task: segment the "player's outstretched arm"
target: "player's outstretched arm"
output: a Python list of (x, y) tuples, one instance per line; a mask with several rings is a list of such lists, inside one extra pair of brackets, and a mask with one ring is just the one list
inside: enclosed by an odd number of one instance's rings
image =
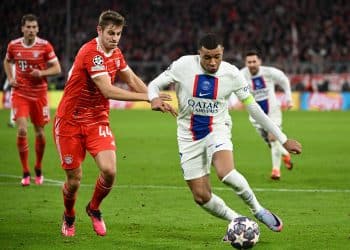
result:
[(101, 75), (93, 78), (93, 80), (96, 85), (99, 89), (104, 97), (108, 99), (120, 100), (127, 101), (148, 101), (148, 98), (147, 93), (138, 93), (129, 91), (112, 85), (110, 81), (111, 81), (108, 75), (106, 73), (105, 75)]
[(48, 68), (44, 70), (34, 69), (30, 72), (31, 75), (35, 77), (44, 77), (57, 75), (61, 73), (61, 67), (59, 62), (58, 59), (54, 61), (53, 61), (47, 64), (50, 66)]
[(167, 112), (171, 113), (173, 116), (177, 116), (177, 113), (175, 109), (169, 104), (165, 102), (166, 98), (166, 96), (162, 95), (159, 91), (168, 85), (173, 81), (171, 77), (164, 72), (163, 72), (148, 85), (148, 98), (151, 103), (151, 106), (152, 110), (156, 111)]
[(241, 101), (245, 104), (245, 105), (250, 116), (254, 118), (264, 129), (272, 133), (281, 143), (290, 153), (299, 154), (301, 153), (302, 149), (301, 145), (298, 141), (290, 139), (288, 139), (284, 133), (280, 130), (262, 110), (251, 95), (248, 96), (248, 97)]
[[(141, 93), (147, 93), (148, 91), (146, 84), (135, 74), (131, 68), (127, 69), (129, 70), (119, 72), (118, 76), (120, 77), (121, 81), (127, 84), (133, 91)], [(171, 101), (172, 99), (170, 95), (165, 93), (159, 93), (159, 96), (162, 100), (167, 101)]]
[(126, 83), (133, 91), (141, 93), (147, 93), (147, 87), (145, 83), (136, 75), (130, 67), (128, 69), (124, 71), (120, 71), (118, 74), (122, 82)]

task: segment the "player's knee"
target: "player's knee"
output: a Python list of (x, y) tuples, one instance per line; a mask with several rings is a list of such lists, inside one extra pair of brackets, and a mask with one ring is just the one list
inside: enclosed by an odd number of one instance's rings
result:
[(108, 181), (114, 181), (114, 179), (116, 175), (116, 168), (115, 166), (111, 166), (109, 167), (103, 168), (103, 171), (102, 172), (105, 180), (106, 179)]
[(193, 194), (194, 201), (199, 205), (203, 205), (209, 201), (211, 197), (211, 193), (209, 192), (201, 192), (203, 193), (199, 193)]
[(18, 128), (18, 136), (22, 137), (26, 137), (27, 135), (27, 129), (23, 128)]
[(44, 139), (45, 137), (45, 133), (43, 132), (38, 132), (37, 134), (36, 132), (36, 137), (40, 139)]

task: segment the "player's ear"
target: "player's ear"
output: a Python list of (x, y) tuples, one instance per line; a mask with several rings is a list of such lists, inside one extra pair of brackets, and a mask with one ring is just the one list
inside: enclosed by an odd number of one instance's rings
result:
[(102, 35), (102, 31), (103, 31), (101, 26), (98, 25), (97, 28), (97, 32), (99, 36)]

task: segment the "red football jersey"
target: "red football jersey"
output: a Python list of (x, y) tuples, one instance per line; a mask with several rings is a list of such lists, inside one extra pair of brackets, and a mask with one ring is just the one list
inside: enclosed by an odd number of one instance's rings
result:
[(38, 77), (31, 77), (30, 72), (35, 69), (43, 70), (47, 68), (47, 63), (52, 61), (58, 60), (55, 53), (52, 45), (46, 40), (36, 37), (35, 42), (30, 46), (25, 45), (23, 41), (23, 37), (16, 39), (11, 41), (8, 45), (6, 59), (14, 62), (16, 66), (15, 68), (16, 72), (15, 73), (16, 81), (19, 86), (13, 89), (13, 94), (15, 95), (22, 96), (28, 98), (40, 98), (46, 95), (47, 91), (47, 81), (46, 77), (36, 78)]
[(100, 48), (97, 37), (82, 46), (75, 58), (75, 60), (69, 73), (67, 82), (65, 86), (64, 93), (59, 105), (57, 112), (58, 117), (74, 121), (81, 123), (88, 124), (99, 122), (108, 122), (109, 112), (109, 100), (104, 97), (91, 78), (104, 74), (108, 74), (111, 80), (111, 84), (113, 85), (117, 72), (127, 70), (128, 66), (121, 52), (118, 48), (115, 49), (107, 55), (101, 48)]

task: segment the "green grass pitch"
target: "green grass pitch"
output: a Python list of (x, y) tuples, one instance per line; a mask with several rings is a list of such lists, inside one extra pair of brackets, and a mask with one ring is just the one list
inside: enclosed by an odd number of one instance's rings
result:
[[(61, 219), (63, 208), (61, 189), (61, 183), (64, 179), (52, 138), (52, 123), (46, 127), (47, 145), (43, 165), (43, 169), (46, 180), (43, 186), (32, 185), (24, 188), (20, 186), (21, 169), (16, 146), (16, 129), (7, 128), (9, 110), (0, 110), (0, 249), (7, 249), (164, 249), (231, 249), (231, 245), (220, 242), (228, 223), (207, 214), (193, 202), (191, 194), (182, 178), (179, 162), (176, 140), (176, 121), (170, 115), (147, 111), (111, 111), (111, 126), (117, 140), (118, 171), (117, 184), (102, 204), (101, 209), (108, 229), (106, 237), (97, 237), (93, 231), (89, 219), (84, 210), (85, 206), (90, 199), (98, 172), (92, 158), (88, 154), (83, 166), (83, 178), (76, 205), (77, 216), (76, 223), (76, 236), (72, 238), (64, 238), (60, 235)], [(260, 240), (255, 249), (279, 250), (284, 249), (350, 249), (350, 112), (284, 112), (284, 131), (292, 138), (298, 139), (303, 145), (303, 155), (293, 157), (295, 168), (291, 171), (282, 168), (282, 176), (280, 181), (270, 181), (270, 154), (267, 147), (248, 121), (246, 112), (235, 111), (231, 113), (233, 120), (233, 140), (235, 151), (235, 164), (239, 171), (244, 174), (262, 204), (278, 214), (284, 220), (284, 230), (280, 233), (274, 233), (259, 222), (261, 233)], [(216, 179), (214, 169), (211, 178), (214, 192), (225, 200), (235, 211), (253, 218), (249, 210), (235, 194)], [(30, 164), (34, 165), (34, 147), (33, 130), (32, 125), (29, 129), (30, 155)]]

